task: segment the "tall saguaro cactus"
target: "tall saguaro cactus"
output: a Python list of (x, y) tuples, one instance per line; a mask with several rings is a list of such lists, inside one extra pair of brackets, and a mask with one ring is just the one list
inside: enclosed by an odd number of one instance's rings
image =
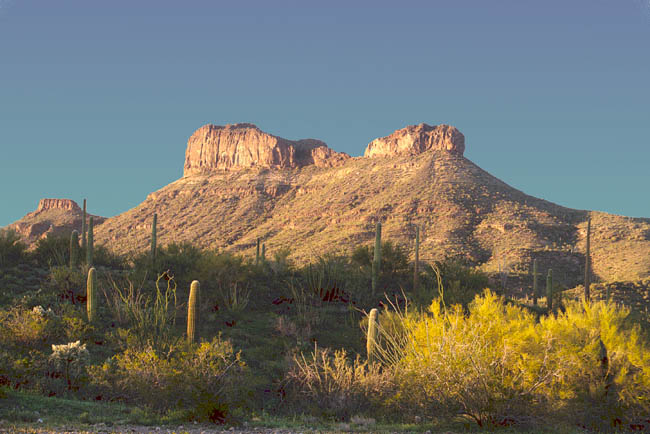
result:
[(262, 244), (261, 255), (261, 260), (263, 264), (266, 262), (266, 250), (265, 243)]
[(81, 248), (84, 249), (86, 248), (86, 234), (87, 230), (86, 225), (87, 216), (86, 211), (86, 199), (84, 199), (83, 202), (82, 224), (81, 231)]
[(413, 283), (413, 288), (414, 292), (418, 292), (419, 280), (419, 257), (420, 235), (420, 230), (419, 226), (416, 226), (415, 252), (414, 272)]
[(367, 343), (366, 347), (368, 360), (371, 363), (377, 360), (377, 356), (376, 352), (377, 350), (378, 322), (378, 310), (374, 308), (370, 310), (368, 322)]
[(154, 213), (153, 218), (152, 226), (151, 243), (151, 249), (150, 253), (151, 259), (151, 268), (155, 276), (156, 270), (156, 264), (157, 242), (157, 213)]
[(258, 265), (259, 265), (260, 259), (260, 239), (258, 236), (256, 243), (256, 257), (255, 264)]
[(539, 274), (537, 270), (537, 261), (535, 258), (533, 261), (533, 305), (537, 306), (538, 290), (538, 276)]
[(89, 219), (88, 234), (87, 242), (86, 257), (86, 262), (88, 267), (92, 267), (93, 263), (93, 259), (94, 237), (93, 233), (94, 227), (94, 221), (92, 215)]
[(70, 268), (74, 268), (78, 265), (79, 253), (79, 234), (77, 230), (73, 230), (71, 234), (70, 241)]
[(200, 292), (200, 286), (199, 281), (195, 280), (191, 284), (188, 306), (187, 327), (187, 337), (189, 342), (195, 342), (195, 339), (198, 338), (197, 331), (198, 317), (199, 313), (198, 308)]
[(553, 308), (553, 286), (552, 269), (549, 269), (548, 272), (547, 276), (546, 289), (547, 305), (548, 313), (552, 312)]
[(93, 267), (88, 270), (87, 285), (87, 316), (89, 322), (93, 322), (96, 317), (97, 304), (96, 283), (96, 271), (94, 267)]
[(373, 297), (376, 293), (376, 291), (381, 265), (381, 222), (378, 222), (376, 226), (376, 233), (374, 251), (374, 256), (372, 264), (372, 291)]
[(585, 259), (585, 266), (584, 289), (584, 296), (587, 301), (590, 299), (590, 284), (591, 272), (590, 268), (591, 264), (590, 255), (590, 247), (591, 225), (591, 219), (589, 216), (587, 224), (586, 246)]

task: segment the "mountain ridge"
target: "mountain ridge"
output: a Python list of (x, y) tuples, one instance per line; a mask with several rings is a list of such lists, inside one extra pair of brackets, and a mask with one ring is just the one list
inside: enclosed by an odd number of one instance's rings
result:
[[(333, 164), (316, 164), (313, 160), (297, 158), (296, 143), (263, 132), (251, 124), (235, 124), (237, 130), (247, 131), (249, 142), (242, 141), (241, 131), (215, 139), (204, 131), (189, 138), (186, 155), (205, 138), (203, 145), (214, 149), (198, 156), (204, 162), (199, 171), (188, 170), (183, 177), (152, 193), (138, 206), (106, 221), (96, 229), (95, 240), (120, 253), (148, 248), (153, 213), (158, 213), (158, 236), (160, 244), (189, 241), (201, 247), (225, 249), (252, 256), (258, 237), (265, 243), (270, 256), (279, 249), (290, 248), (292, 260), (302, 263), (328, 253), (349, 253), (359, 245), (372, 243), (375, 222), (382, 221), (385, 239), (391, 240), (412, 252), (415, 224), (421, 227), (421, 256), (424, 261), (442, 259), (447, 256), (458, 256), (490, 273), (504, 265), (514, 273), (525, 273), (532, 259), (537, 259), (541, 270), (553, 268), (558, 281), (570, 286), (582, 281), (587, 217), (592, 219), (592, 258), (594, 273), (602, 280), (632, 280), (650, 276), (650, 219), (624, 217), (600, 212), (567, 208), (526, 194), (488, 173), (465, 157), (465, 136), (449, 125), (431, 126), (424, 124), (409, 126), (370, 142), (363, 157), (352, 157), (330, 150), (322, 161), (332, 158)], [(329, 149), (323, 142), (308, 138), (308, 151)], [(222, 138), (227, 138), (226, 149), (234, 150), (223, 159), (216, 150)], [(240, 160), (232, 156), (248, 154), (260, 159)], [(272, 149), (255, 155), (247, 150)]]

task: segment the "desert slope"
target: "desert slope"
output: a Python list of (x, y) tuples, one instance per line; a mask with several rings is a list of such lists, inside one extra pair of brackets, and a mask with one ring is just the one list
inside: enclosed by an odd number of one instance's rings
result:
[(96, 240), (119, 252), (145, 249), (148, 245), (152, 215), (158, 213), (160, 243), (190, 241), (202, 247), (224, 249), (252, 254), (257, 237), (262, 239), (271, 255), (278, 249), (289, 248), (293, 259), (302, 262), (326, 253), (349, 252), (357, 246), (371, 242), (375, 223), (382, 220), (385, 238), (411, 248), (416, 224), (422, 227), (422, 259), (438, 259), (448, 255), (460, 255), (492, 272), (505, 262), (513, 271), (527, 270), (531, 258), (537, 258), (542, 270), (552, 266), (560, 280), (568, 285), (577, 283), (581, 277), (587, 218), (591, 215), (593, 228), (592, 252), (594, 272), (602, 280), (621, 279), (631, 280), (650, 276), (650, 219), (633, 219), (604, 213), (570, 209), (526, 195), (489, 174), (464, 157), (465, 139), (459, 131), (450, 126), (410, 126), (370, 143), (364, 157), (353, 158), (331, 150), (322, 142), (315, 140), (293, 142), (263, 133), (250, 123), (224, 127), (206, 126), (198, 130), (189, 141), (184, 177), (149, 195), (143, 203), (131, 210), (109, 219), (97, 229)]

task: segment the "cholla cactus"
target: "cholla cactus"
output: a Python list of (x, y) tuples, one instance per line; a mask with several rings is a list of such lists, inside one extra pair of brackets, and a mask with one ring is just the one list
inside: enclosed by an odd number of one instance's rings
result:
[(89, 358), (89, 354), (85, 344), (81, 344), (79, 341), (58, 345), (52, 345), (52, 353), (49, 358), (56, 369), (63, 373), (67, 383), (68, 389), (72, 388), (73, 379), (79, 376), (84, 370)]
[(39, 316), (43, 317), (47, 315), (52, 315), (53, 313), (52, 309), (50, 308), (46, 311), (42, 306), (38, 305), (39, 306), (35, 306), (31, 311)]

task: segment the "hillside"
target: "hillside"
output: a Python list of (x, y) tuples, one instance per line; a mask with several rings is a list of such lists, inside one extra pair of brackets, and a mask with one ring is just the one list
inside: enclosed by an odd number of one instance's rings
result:
[[(75, 201), (68, 199), (51, 199), (47, 198), (40, 200), (36, 210), (25, 215), (22, 219), (7, 226), (7, 229), (13, 230), (21, 236), (22, 241), (28, 244), (32, 244), (49, 234), (56, 235), (68, 234), (74, 230), (81, 232), (83, 215), (83, 211)], [(105, 218), (100, 216), (92, 215), (94, 225), (98, 225), (104, 222)], [(91, 213), (86, 216), (90, 217)]]
[(153, 213), (158, 213), (160, 243), (190, 241), (202, 247), (223, 249), (252, 254), (259, 237), (271, 253), (288, 247), (292, 258), (300, 263), (328, 253), (348, 252), (361, 244), (371, 244), (377, 220), (384, 224), (384, 237), (412, 250), (416, 224), (422, 228), (421, 257), (427, 261), (458, 254), (488, 271), (497, 271), (499, 263), (514, 272), (526, 273), (532, 258), (538, 259), (541, 271), (551, 266), (562, 283), (571, 287), (581, 281), (587, 218), (591, 215), (593, 228), (592, 251), (594, 272), (600, 280), (636, 280), (650, 275), (650, 219), (624, 217), (598, 212), (569, 209), (525, 194), (494, 177), (464, 157), (465, 137), (451, 126), (410, 126), (370, 143), (364, 157), (351, 157), (331, 150), (322, 142), (311, 139), (294, 142), (267, 134), (250, 124), (236, 124), (223, 127), (208, 125), (197, 130), (188, 142), (184, 177), (149, 195), (142, 204), (107, 221), (97, 228), (96, 240), (119, 252), (145, 249), (148, 245)]

